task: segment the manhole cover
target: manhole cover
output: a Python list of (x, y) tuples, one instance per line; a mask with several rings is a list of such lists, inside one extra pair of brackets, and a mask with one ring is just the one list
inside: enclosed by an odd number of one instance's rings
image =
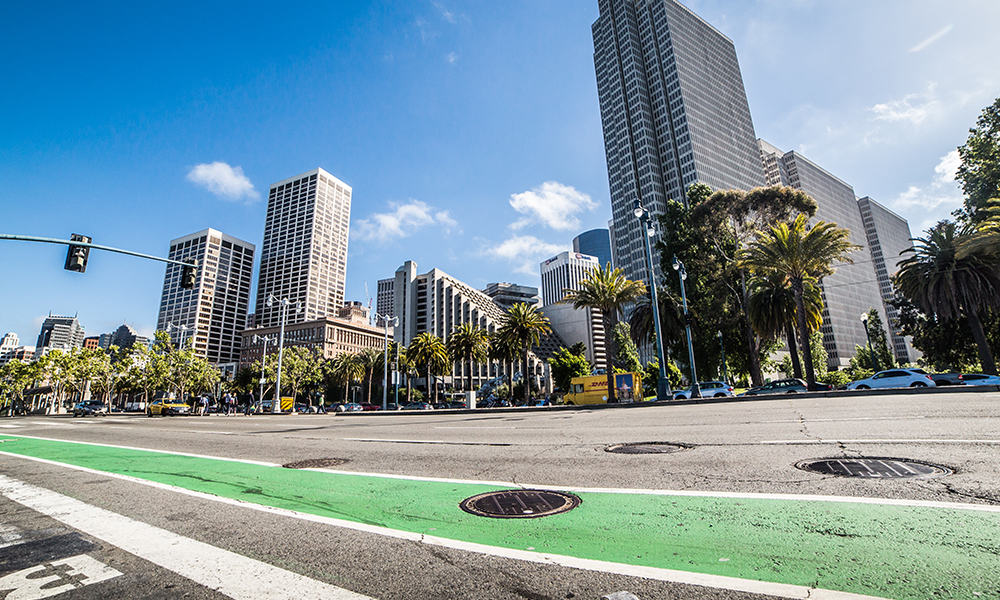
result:
[(315, 459), (309, 459), (287, 463), (282, 465), (284, 468), (295, 469), (322, 468), (333, 467), (342, 465), (348, 462), (348, 459), (332, 458), (319, 458)]
[(951, 470), (943, 466), (904, 459), (867, 457), (869, 458), (833, 458), (798, 462), (795, 467), (805, 470), (823, 474), (847, 477), (879, 479), (914, 478), (925, 478), (942, 476), (950, 474)]
[(480, 516), (499, 518), (534, 518), (567, 512), (580, 504), (580, 498), (572, 494), (545, 490), (517, 489), (483, 493), (463, 500), (460, 504), (460, 508), (469, 513)]
[(684, 444), (665, 442), (637, 442), (635, 443), (626, 443), (616, 444), (606, 447), (605, 451), (613, 453), (630, 454), (662, 454), (678, 452), (690, 448), (690, 446)]

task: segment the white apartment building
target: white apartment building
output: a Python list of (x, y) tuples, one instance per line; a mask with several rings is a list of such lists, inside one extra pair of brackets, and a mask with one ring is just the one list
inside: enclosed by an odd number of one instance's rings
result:
[(303, 312), (289, 311), (288, 323), (305, 322), (336, 315), (344, 303), (347, 255), (352, 188), (323, 169), (319, 168), (270, 185), (259, 273), (255, 312), (256, 327), (271, 327), (279, 324), (280, 314), (279, 305), (268, 306), (266, 301), (271, 295), (299, 303)]
[(197, 263), (199, 267), (196, 284), (193, 289), (181, 288), (182, 265), (168, 264), (166, 269), (157, 324), (157, 330), (168, 330), (176, 344), (183, 338), (186, 346), (191, 344), (197, 354), (214, 364), (237, 362), (240, 358), (241, 333), (246, 327), (255, 245), (210, 228), (171, 241), (168, 257), (174, 260)]
[(606, 368), (607, 364), (605, 332), (601, 311), (589, 309), (576, 309), (570, 304), (561, 302), (567, 290), (578, 289), (579, 282), (589, 277), (594, 270), (601, 268), (601, 261), (597, 257), (580, 253), (567, 251), (559, 254), (541, 263), (540, 268), (542, 286), (543, 312), (550, 321), (553, 328), (568, 346), (581, 342), (587, 346), (586, 359), (598, 368)]

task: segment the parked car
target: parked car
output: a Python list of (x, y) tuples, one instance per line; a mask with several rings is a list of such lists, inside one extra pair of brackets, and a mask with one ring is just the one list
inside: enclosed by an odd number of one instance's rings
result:
[(94, 400), (89, 400), (91, 401), (80, 402), (75, 405), (73, 409), (73, 416), (103, 416), (108, 414), (106, 405), (102, 402)]
[(362, 412), (364, 409), (362, 405), (358, 403), (349, 403), (344, 405), (344, 410), (340, 412)]
[(467, 403), (463, 401), (452, 401), (447, 404), (447, 408), (456, 409), (464, 409), (468, 408)]
[(407, 404), (402, 407), (402, 410), (432, 410), (433, 408), (431, 404), (426, 402), (416, 402)]
[(909, 387), (919, 388), (924, 387), (936, 387), (937, 385), (930, 375), (919, 372), (914, 369), (894, 369), (879, 372), (869, 378), (859, 380), (849, 383), (846, 389), (857, 389), (861, 390), (870, 389), (902, 388)]
[[(945, 373), (929, 374), (931, 378), (937, 386), (958, 385), (963, 385), (962, 374), (955, 372), (951, 372), (949, 373)], [(926, 372), (920, 369), (913, 369), (913, 371), (923, 374), (927, 374)]]
[(959, 376), (964, 385), (974, 386), (995, 385), (1000, 385), (1000, 376), (984, 374), (963, 374)]
[(393, 403), (387, 403), (387, 407), (386, 410), (389, 411), (397, 411), (402, 409), (402, 408), (399, 404)]
[[(730, 397), (734, 396), (733, 391), (733, 387), (726, 383), (721, 381), (708, 381), (699, 383), (701, 397)], [(678, 390), (674, 392), (674, 400), (690, 399), (692, 396), (692, 391), (690, 388), (685, 390)]]
[(312, 413), (316, 413), (318, 410), (315, 405), (311, 406), (305, 403), (296, 403), (294, 406), (294, 411), (297, 413), (305, 413), (307, 414)]
[[(794, 378), (788, 378), (767, 383), (761, 386), (751, 388), (740, 394), (740, 396), (751, 395), (759, 395), (789, 393), (799, 393), (809, 391), (806, 382), (800, 379)], [(816, 382), (816, 391), (828, 391), (832, 389), (831, 385), (820, 382)]]
[(363, 411), (376, 411), (381, 410), (381, 405), (377, 404), (369, 403), (361, 403)]
[(141, 401), (130, 401), (125, 404), (124, 409), (125, 412), (141, 412), (145, 411), (146, 403)]

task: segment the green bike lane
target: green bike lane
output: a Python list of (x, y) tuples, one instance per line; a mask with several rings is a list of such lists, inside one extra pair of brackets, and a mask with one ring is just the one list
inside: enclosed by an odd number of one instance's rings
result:
[(228, 499), (410, 533), (493, 547), (627, 565), (814, 588), (902, 600), (936, 598), (1000, 598), (1000, 513), (958, 508), (819, 501), (574, 491), (583, 502), (568, 513), (533, 519), (497, 519), (474, 516), (458, 508), (462, 499), (500, 487), (483, 483), (461, 483), (291, 469), (232, 460), (108, 446), (0, 435), (2, 452), (129, 477)]

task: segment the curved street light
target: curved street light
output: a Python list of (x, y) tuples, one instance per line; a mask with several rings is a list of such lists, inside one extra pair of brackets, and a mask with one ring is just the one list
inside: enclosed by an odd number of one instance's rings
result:
[[(303, 310), (299, 302), (293, 302), (288, 298), (277, 299), (273, 294), (270, 294), (265, 304), (269, 307), (276, 303), (280, 305), (280, 314), (278, 344), (278, 360), (275, 391), (275, 399), (272, 403), (272, 415), (280, 412), (281, 395), (280, 397), (283, 351), (284, 332), (289, 306), (294, 304), (296, 308), (296, 314), (302, 314)], [(293, 411), (294, 409), (294, 397), (293, 399)]]
[(683, 262), (674, 255), (672, 263), (673, 269), (678, 272), (680, 283), (681, 294), (687, 341), (691, 378), (691, 398), (701, 398), (701, 392), (697, 377), (689, 315), (686, 298), (686, 293), (685, 282), (687, 278), (687, 273)]

